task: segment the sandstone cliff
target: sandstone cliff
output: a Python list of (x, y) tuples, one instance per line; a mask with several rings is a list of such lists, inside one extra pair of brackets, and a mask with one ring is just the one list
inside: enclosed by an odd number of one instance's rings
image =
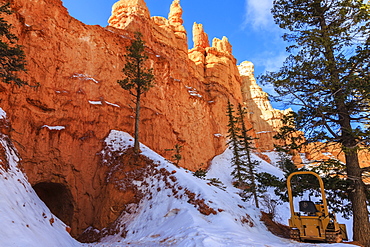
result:
[(291, 109), (282, 110), (274, 109), (271, 105), (267, 93), (263, 91), (261, 87), (257, 85), (256, 80), (254, 76), (254, 66), (251, 62), (245, 61), (238, 66), (240, 74), (242, 81), (242, 92), (244, 105), (247, 109), (247, 113), (257, 137), (259, 138), (257, 142), (261, 150), (274, 150), (274, 145), (273, 137), (282, 125), (281, 120), (285, 114), (289, 113)]
[(211, 46), (202, 26), (195, 23), (193, 31), (194, 47), (188, 51), (187, 34), (182, 24), (182, 12), (179, 0), (175, 0), (171, 6), (168, 18), (151, 16), (143, 0), (123, 0), (114, 4), (108, 27), (88, 26), (70, 16), (59, 0), (12, 0), (12, 8), (16, 13), (8, 19), (15, 27), (14, 31), (24, 48), (28, 62), (25, 79), (33, 85), (40, 85), (32, 88), (2, 85), (0, 89), (1, 107), (7, 112), (12, 128), (9, 134), (16, 144), (22, 158), (22, 165), (32, 185), (42, 193), (46, 193), (51, 187), (62, 188), (72, 210), (61, 217), (72, 229), (72, 233), (75, 237), (90, 225), (100, 229), (115, 221), (120, 212), (113, 208), (114, 204), (136, 202), (134, 191), (117, 191), (105, 181), (107, 169), (99, 154), (103, 147), (103, 141), (113, 129), (133, 133), (133, 114), (130, 95), (115, 82), (123, 77), (121, 70), (124, 64), (125, 47), (129, 45), (134, 32), (139, 30), (143, 33), (149, 56), (149, 64), (154, 70), (157, 84), (143, 97), (141, 131), (141, 142), (170, 160), (172, 153), (164, 150), (173, 148), (176, 143), (183, 146), (181, 166), (193, 170), (207, 167), (209, 161), (216, 155), (224, 151), (227, 126), (226, 103), (229, 99), (235, 104), (245, 102), (255, 114), (250, 115), (249, 126), (255, 127), (257, 131), (249, 134), (261, 137), (256, 145), (263, 149), (272, 149), (270, 137), (277, 126), (275, 120), (281, 113), (273, 111), (262, 91), (255, 84), (250, 66), (247, 75), (240, 77), (231, 46), (226, 37), (213, 39)]

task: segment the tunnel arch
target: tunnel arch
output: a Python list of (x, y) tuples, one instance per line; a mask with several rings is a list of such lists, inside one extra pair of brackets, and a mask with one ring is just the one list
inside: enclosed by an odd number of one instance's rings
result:
[(67, 225), (71, 226), (73, 218), (74, 212), (74, 201), (71, 192), (66, 185), (60, 183), (46, 182), (41, 182), (34, 185), (33, 184), (33, 188), (39, 197), (46, 205), (50, 210), (50, 211)]

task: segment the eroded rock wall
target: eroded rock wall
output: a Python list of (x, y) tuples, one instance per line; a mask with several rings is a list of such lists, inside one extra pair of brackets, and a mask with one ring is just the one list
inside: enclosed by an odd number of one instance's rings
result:
[(254, 75), (254, 65), (250, 62), (246, 61), (241, 63), (238, 67), (242, 81), (242, 87), (241, 87), (243, 98), (242, 100), (246, 109), (246, 112), (254, 130), (257, 138), (256, 143), (258, 148), (265, 151), (270, 150), (274, 150), (274, 145), (276, 142), (273, 137), (282, 126), (282, 119), (284, 115), (291, 111), (291, 109), (282, 110), (274, 109), (271, 104), (268, 98), (268, 94), (262, 90), (262, 89), (256, 82)]
[[(133, 133), (133, 122), (132, 97), (115, 82), (123, 77), (121, 70), (124, 65), (125, 47), (129, 45), (135, 31), (141, 31), (146, 42), (150, 65), (154, 70), (157, 84), (143, 97), (140, 141), (170, 160), (173, 153), (164, 150), (173, 148), (176, 143), (183, 146), (181, 166), (193, 170), (207, 167), (209, 161), (216, 155), (224, 151), (227, 126), (226, 103), (229, 98), (235, 105), (243, 101), (242, 82), (227, 38), (214, 39), (211, 47), (205, 35), (199, 26), (199, 32), (194, 32), (195, 47), (188, 52), (187, 34), (182, 24), (182, 10), (178, 0), (173, 1), (168, 19), (161, 17), (151, 17), (143, 0), (119, 1), (114, 5), (108, 27), (88, 26), (70, 16), (60, 0), (12, 0), (12, 8), (16, 13), (8, 18), (14, 26), (14, 32), (23, 46), (27, 57), (27, 73), (22, 76), (34, 87), (16, 87), (3, 84), (0, 89), (1, 106), (7, 113), (13, 129), (9, 133), (16, 144), (22, 158), (22, 165), (32, 185), (47, 182), (64, 184), (72, 194), (74, 206), (72, 225), (72, 235), (77, 236), (89, 225), (101, 229), (114, 221), (119, 212), (101, 215), (112, 206), (109, 199), (101, 200), (109, 187), (106, 183), (106, 168), (102, 163), (100, 153), (103, 147), (103, 141), (112, 129)], [(129, 203), (133, 196), (129, 193), (117, 194), (113, 196), (116, 205), (121, 197), (122, 203)]]

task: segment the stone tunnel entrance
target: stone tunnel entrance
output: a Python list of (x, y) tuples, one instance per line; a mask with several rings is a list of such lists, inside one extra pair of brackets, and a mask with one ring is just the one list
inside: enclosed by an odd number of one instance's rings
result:
[(59, 183), (45, 182), (40, 182), (42, 183), (34, 184), (33, 188), (42, 201), (46, 204), (50, 211), (67, 225), (71, 226), (73, 218), (74, 210), (73, 198), (71, 193), (69, 189), (64, 185)]

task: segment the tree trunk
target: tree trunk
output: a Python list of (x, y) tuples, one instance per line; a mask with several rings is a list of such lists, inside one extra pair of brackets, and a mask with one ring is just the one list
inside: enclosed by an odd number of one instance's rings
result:
[(134, 152), (135, 154), (139, 154), (141, 152), (140, 148), (139, 139), (139, 132), (140, 114), (140, 106), (141, 94), (140, 89), (137, 90), (136, 101), (136, 105), (135, 120), (134, 141)]
[(354, 151), (348, 151), (345, 153), (347, 174), (352, 183), (351, 189), (349, 193), (349, 197), (352, 203), (353, 217), (353, 240), (359, 242), (365, 246), (370, 247), (370, 229), (369, 214), (367, 206), (366, 187), (362, 180), (361, 171), (358, 160), (358, 155), (357, 151), (353, 150)]
[(252, 187), (253, 187), (252, 192), (255, 202), (256, 207), (259, 208), (259, 204), (257, 192), (257, 186), (255, 180), (255, 174), (254, 174), (252, 161), (250, 156), (250, 152), (247, 148), (246, 152), (247, 150), (248, 166), (250, 174)]
[(359, 164), (357, 142), (353, 135), (353, 131), (350, 122), (350, 115), (343, 105), (345, 104), (338, 104), (340, 111), (340, 122), (342, 133), (341, 140), (342, 138), (342, 147), (345, 155), (347, 176), (351, 183), (349, 194), (349, 198), (352, 204), (353, 216), (353, 240), (362, 244), (366, 247), (370, 247), (370, 227), (368, 206), (366, 192), (366, 187), (362, 179), (362, 171)]

